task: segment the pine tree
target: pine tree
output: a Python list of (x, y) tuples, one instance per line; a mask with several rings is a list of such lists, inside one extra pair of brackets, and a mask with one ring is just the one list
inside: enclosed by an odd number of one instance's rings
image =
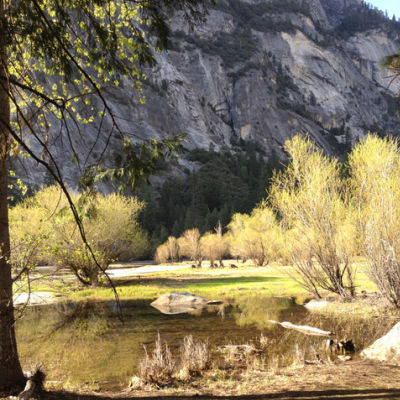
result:
[[(156, 170), (157, 164), (164, 152), (176, 148), (176, 142), (169, 140), (148, 142), (138, 150), (121, 130), (102, 90), (104, 85), (118, 84), (124, 78), (128, 79), (140, 90), (140, 63), (154, 63), (150, 38), (158, 50), (168, 47), (168, 29), (167, 22), (173, 10), (181, 10), (185, 17), (197, 20), (204, 14), (201, 0), (167, 0), (143, 2), (119, 2), (104, 0), (59, 1), (53, 0), (0, 0), (0, 251), (0, 390), (22, 385), (25, 379), (19, 362), (14, 330), (14, 321), (7, 200), (8, 156), (22, 150), (49, 172), (67, 197), (83, 240), (90, 251), (78, 213), (72, 201), (50, 146), (54, 135), (58, 135), (61, 127), (71, 126), (71, 120), (78, 126), (92, 122), (97, 118), (107, 118), (111, 129), (107, 131), (99, 129), (99, 138), (106, 143), (115, 135), (121, 135), (123, 148), (129, 156), (122, 160), (117, 169), (105, 171), (88, 170), (82, 183), (93, 183), (95, 172), (101, 172), (103, 178), (108, 175), (116, 179), (122, 179), (126, 186), (136, 184), (139, 179)], [(39, 72), (49, 78), (53, 77), (55, 82), (51, 87), (44, 86), (37, 78)], [(16, 126), (11, 120), (11, 110), (22, 125)], [(30, 147), (27, 140), (29, 136), (35, 139), (37, 147)], [(50, 126), (50, 119), (61, 121), (59, 126)], [(71, 146), (75, 161), (80, 164), (79, 157)], [(27, 113), (32, 109), (35, 113), (35, 121)], [(141, 21), (147, 26), (146, 33), (140, 28)], [(135, 132), (129, 132), (138, 140), (143, 139)], [(73, 144), (70, 130), (64, 132)], [(54, 163), (56, 169), (51, 169), (50, 162)], [(100, 108), (95, 108), (93, 104), (100, 104)]]

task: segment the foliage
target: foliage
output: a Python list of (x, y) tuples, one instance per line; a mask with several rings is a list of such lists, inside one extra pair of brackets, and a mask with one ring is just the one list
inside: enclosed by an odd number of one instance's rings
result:
[(157, 263), (162, 264), (167, 262), (169, 258), (169, 252), (167, 247), (165, 243), (159, 245), (156, 250), (155, 252), (154, 259)]
[(174, 236), (170, 236), (166, 242), (156, 248), (155, 259), (158, 263), (164, 263), (168, 261), (179, 261), (181, 255), (181, 251), (180, 246), (178, 241)]
[(215, 228), (215, 235), (214, 240), (215, 240), (214, 244), (216, 255), (217, 260), (219, 261), (220, 267), (223, 267), (223, 258), (228, 254), (229, 248), (229, 244), (227, 239), (223, 234), (223, 229), (220, 221), (218, 221), (218, 225)]
[[(182, 137), (168, 138), (161, 140), (145, 140), (134, 132), (123, 132), (102, 91), (107, 87), (130, 83), (138, 91), (143, 103), (142, 82), (146, 77), (141, 71), (140, 64), (155, 64), (153, 49), (158, 51), (168, 47), (169, 36), (168, 20), (173, 11), (180, 10), (185, 20), (198, 21), (204, 16), (205, 10), (202, 0), (162, 1), (152, 4), (144, 2), (127, 3), (104, 0), (93, 2), (86, 0), (77, 3), (69, 0), (63, 2), (30, 0), (26, 1), (4, 1), (6, 11), (1, 22), (1, 34), (10, 60), (7, 79), (10, 85), (10, 99), (16, 118), (9, 128), (9, 133), (15, 141), (10, 154), (16, 155), (24, 151), (40, 164), (44, 165), (57, 181), (62, 179), (50, 145), (52, 137), (63, 133), (68, 139), (73, 158), (83, 176), (82, 184), (94, 184), (96, 174), (101, 178), (109, 176), (120, 184), (131, 186), (157, 169), (157, 160), (180, 148)], [(104, 148), (96, 155), (100, 138), (107, 144), (115, 136), (121, 139), (121, 151), (125, 152), (113, 168), (99, 169), (98, 162), (104, 152)], [(83, 153), (76, 150), (76, 138), (71, 137), (77, 132), (82, 135), (85, 124), (90, 124), (99, 131), (95, 142)], [(27, 133), (33, 136), (35, 142), (40, 148), (39, 153), (24, 140)], [(133, 146), (132, 138), (142, 144)], [(150, 38), (155, 39), (150, 47)]]
[(183, 40), (200, 48), (205, 52), (212, 55), (217, 55), (221, 57), (226, 67), (233, 67), (236, 63), (245, 62), (251, 58), (257, 51), (257, 46), (250, 29), (244, 27), (242, 28), (237, 28), (231, 33), (220, 32), (214, 39), (215, 40), (202, 39), (194, 35), (188, 35), (181, 31), (174, 32), (174, 36), (176, 40)]
[(286, 30), (284, 24), (276, 18), (283, 13), (300, 13), (307, 16), (310, 16), (310, 10), (308, 4), (303, 1), (280, 0), (268, 2), (262, 2), (254, 4), (237, 0), (231, 0), (228, 2), (218, 2), (216, 8), (232, 15), (240, 26), (250, 26), (254, 29), (263, 32), (271, 30), (280, 31), (293, 31), (293, 25), (291, 25), (290, 21), (286, 21)]
[(235, 212), (249, 213), (255, 205), (265, 197), (274, 168), (281, 168), (280, 162), (273, 156), (265, 163), (262, 153), (257, 152), (255, 145), (249, 143), (243, 145), (243, 150), (238, 149), (235, 153), (225, 150), (220, 153), (198, 149), (188, 153), (188, 159), (193, 162), (201, 163), (199, 169), (185, 178), (172, 178), (166, 181), (160, 190), (158, 202), (154, 201), (155, 195), (144, 187), (140, 196), (146, 203), (146, 207), (140, 218), (141, 224), (148, 232), (152, 232), (152, 239), (156, 244), (165, 242), (170, 234), (178, 238), (184, 230), (196, 227), (202, 233), (214, 230), (220, 220), (223, 229), (228, 223)]
[(198, 229), (194, 228), (195, 229), (190, 229), (185, 231), (182, 236), (180, 243), (180, 247), (181, 249), (182, 255), (187, 256), (191, 260), (197, 264), (197, 267), (201, 267), (202, 262), (203, 258), (203, 253), (202, 246), (200, 241), (201, 237), (200, 233)]
[(285, 150), (289, 153), (290, 163), (286, 170), (275, 176), (270, 198), (272, 202), (282, 219), (282, 224), (287, 230), (287, 240), (291, 257), (297, 271), (301, 278), (301, 283), (312, 293), (320, 298), (320, 290), (324, 289), (336, 293), (345, 298), (354, 295), (353, 271), (351, 265), (351, 259), (354, 253), (354, 245), (356, 237), (356, 232), (352, 210), (346, 199), (346, 194), (340, 176), (340, 168), (338, 162), (323, 155), (309, 139), (298, 135), (285, 143)]
[(120, 153), (116, 154), (113, 167), (107, 168), (94, 165), (87, 169), (80, 180), (80, 185), (84, 187), (89, 187), (97, 182), (105, 182), (110, 181), (118, 187), (121, 194), (136, 188), (143, 182), (149, 182), (148, 177), (161, 170), (167, 160), (174, 160), (177, 154), (185, 151), (182, 143), (185, 139), (185, 135), (177, 135), (172, 138), (165, 138), (158, 140), (152, 139), (140, 145), (133, 144), (129, 138), (122, 141), (122, 148)]
[(223, 267), (223, 258), (227, 255), (229, 248), (228, 240), (222, 233), (222, 228), (220, 223), (216, 229), (216, 233), (208, 232), (201, 238), (201, 246), (204, 257), (210, 261), (210, 267), (215, 267), (215, 261), (219, 261), (220, 267)]
[(205, 258), (209, 260), (210, 265), (210, 269), (214, 267), (215, 261), (217, 258), (216, 249), (214, 245), (215, 235), (211, 232), (207, 232), (202, 236), (201, 241), (202, 252)]
[(14, 205), (18, 202), (17, 201), (21, 199), (28, 194), (28, 188), (16, 174), (12, 169), (9, 169), (8, 174), (8, 204), (10, 205)]
[[(63, 143), (63, 150), (71, 154), (80, 174), (100, 162), (112, 138), (118, 135), (124, 144), (133, 138), (142, 143), (146, 140), (131, 129), (123, 130), (103, 91), (107, 88), (130, 82), (138, 91), (142, 102), (141, 80), (145, 78), (140, 68), (141, 63), (153, 64), (155, 60), (152, 48), (159, 51), (168, 46), (168, 20), (175, 10), (179, 10), (183, 18), (192, 22), (204, 16), (205, 8), (202, 0), (172, 0), (127, 2), (110, 0), (55, 1), (51, 0), (0, 0), (0, 121), (0, 192), (1, 218), (0, 231), (2, 257), (0, 259), (0, 328), (2, 344), (0, 348), (0, 389), (21, 385), (25, 381), (16, 350), (12, 295), (12, 287), (7, 209), (7, 157), (22, 153), (29, 154), (33, 161), (45, 168), (64, 193), (84, 247), (82, 254), (89, 254), (97, 268), (101, 266), (87, 240), (78, 208), (73, 202), (63, 178), (61, 166), (57, 162), (52, 145), (59, 140)], [(149, 140), (147, 144), (149, 159), (140, 159), (142, 153), (133, 158), (140, 173), (131, 173), (129, 162), (126, 169), (118, 165), (119, 173), (127, 174), (128, 183), (137, 181), (137, 177), (148, 171), (153, 160), (152, 156), (176, 146), (176, 141), (160, 142)], [(95, 142), (85, 148), (84, 124), (90, 124), (97, 132)], [(85, 184), (92, 185), (95, 181), (92, 173)], [(100, 156), (95, 154), (100, 147)]]
[(389, 138), (381, 139), (376, 136), (369, 136), (364, 140), (358, 143), (350, 155), (349, 162), (351, 177), (351, 185), (353, 192), (353, 198), (358, 211), (363, 253), (367, 256), (369, 274), (383, 295), (396, 306), (400, 308), (400, 183), (399, 179), (400, 169), (400, 153), (397, 140)]
[(228, 226), (229, 230), (230, 248), (230, 252), (233, 256), (240, 257), (245, 260), (250, 259), (254, 261), (257, 266), (267, 265), (273, 260), (278, 258), (277, 256), (279, 248), (279, 231), (275, 216), (272, 210), (263, 202), (261, 205), (254, 209), (250, 215), (244, 214), (235, 214), (231, 222)]
[(400, 32), (400, 23), (395, 20), (391, 20), (382, 12), (367, 3), (363, 2), (355, 7), (351, 7), (345, 12), (345, 16), (341, 22), (336, 28), (336, 31), (341, 35), (346, 38), (359, 32), (367, 31), (373, 29), (386, 29), (388, 28), (393, 31)]
[[(44, 1), (4, 1), (4, 11), (0, 23), (2, 41), (10, 61), (6, 67), (8, 98), (12, 105), (11, 110), (15, 117), (7, 129), (13, 140), (10, 150), (10, 156), (30, 155), (33, 160), (44, 167), (52, 180), (60, 185), (66, 196), (84, 243), (85, 239), (83, 227), (79, 220), (79, 213), (74, 206), (63, 181), (62, 170), (53, 154), (52, 143), (60, 137), (65, 136), (70, 146), (68, 150), (82, 175), (80, 183), (82, 187), (92, 186), (98, 179), (111, 178), (124, 189), (135, 185), (159, 168), (159, 161), (181, 148), (182, 137), (168, 138), (161, 140), (145, 140), (133, 132), (123, 132), (103, 92), (107, 87), (130, 83), (138, 92), (143, 102), (142, 81), (146, 78), (140, 68), (141, 64), (151, 64), (155, 62), (153, 51), (169, 47), (167, 19), (177, 9), (187, 21), (200, 21), (206, 12), (201, 0), (161, 1), (156, 4), (118, 2), (103, 0), (94, 3), (86, 0), (79, 2), (65, 1), (61, 3), (49, 0)], [(105, 150), (101, 144), (102, 150), (97, 154), (99, 142), (107, 143), (115, 136), (121, 140), (121, 155), (112, 168), (99, 168), (98, 164)], [(84, 127), (87, 123), (99, 131), (96, 140), (84, 152), (76, 150), (77, 136), (83, 137)], [(91, 251), (83, 246), (75, 262), (83, 261)], [(142, 145), (132, 144), (133, 138)], [(29, 136), (36, 146), (30, 146)]]
[[(13, 260), (21, 259), (30, 244), (35, 243), (35, 258), (31, 262), (54, 262), (70, 267), (79, 280), (85, 284), (96, 284), (99, 272), (84, 244), (77, 229), (74, 218), (68, 206), (67, 200), (57, 187), (53, 186), (39, 191), (32, 197), (19, 204), (10, 210), (10, 227), (12, 243), (14, 251)], [(147, 238), (139, 226), (137, 220), (139, 214), (143, 207), (143, 203), (134, 198), (128, 199), (116, 194), (106, 196), (98, 195), (92, 198), (87, 198), (74, 194), (73, 199), (79, 206), (80, 217), (85, 228), (87, 238), (95, 253), (103, 270), (107, 269), (110, 262), (119, 259), (128, 259), (141, 257), (147, 249)]]

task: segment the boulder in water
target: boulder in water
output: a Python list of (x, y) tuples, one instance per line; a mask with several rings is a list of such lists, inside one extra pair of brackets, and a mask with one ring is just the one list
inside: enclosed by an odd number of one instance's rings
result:
[(221, 304), (223, 302), (214, 300), (209, 300), (203, 297), (184, 292), (171, 292), (173, 293), (168, 293), (161, 296), (150, 304), (161, 312), (165, 314), (174, 314), (185, 313), (200, 309), (205, 307), (209, 305)]
[(377, 340), (370, 346), (361, 352), (361, 356), (365, 358), (370, 359), (382, 361), (389, 364), (396, 365), (400, 365), (400, 321), (384, 336)]

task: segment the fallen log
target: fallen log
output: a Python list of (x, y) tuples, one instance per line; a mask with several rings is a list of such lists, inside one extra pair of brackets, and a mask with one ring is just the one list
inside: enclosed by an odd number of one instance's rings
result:
[(308, 335), (321, 336), (330, 336), (334, 335), (334, 333), (329, 331), (325, 331), (314, 327), (303, 325), (296, 325), (286, 321), (282, 322), (280, 322), (273, 320), (268, 320), (266, 321), (273, 324), (277, 324), (283, 327), (283, 328), (295, 330)]

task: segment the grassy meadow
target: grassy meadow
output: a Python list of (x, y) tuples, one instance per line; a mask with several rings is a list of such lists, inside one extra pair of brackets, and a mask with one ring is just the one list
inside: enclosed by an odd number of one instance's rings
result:
[[(312, 297), (299, 282), (293, 267), (273, 263), (268, 266), (258, 267), (250, 262), (237, 264), (235, 260), (226, 260), (224, 268), (210, 269), (206, 260), (201, 268), (190, 268), (144, 274), (140, 276), (122, 277), (112, 279), (121, 300), (149, 300), (154, 299), (165, 293), (174, 292), (187, 292), (211, 299), (228, 298), (235, 298), (250, 294), (265, 297), (278, 296), (295, 298), (298, 304), (302, 304)], [(114, 300), (114, 291), (109, 287), (100, 286), (95, 288), (87, 288), (80, 286), (72, 276), (54, 275), (48, 274), (31, 283), (31, 291), (37, 291), (50, 292), (60, 299), (77, 301), (82, 300)], [(361, 258), (355, 263), (356, 275), (355, 283), (357, 292), (366, 291), (375, 291), (376, 287), (364, 271), (365, 261)], [(232, 269), (230, 265), (235, 262), (238, 268)], [(129, 270), (135, 268), (135, 264), (129, 264)], [(326, 291), (325, 296), (333, 296)], [(116, 267), (125, 267), (123, 264)], [(136, 265), (142, 267), (143, 263)], [(145, 265), (151, 267), (150, 263)]]

